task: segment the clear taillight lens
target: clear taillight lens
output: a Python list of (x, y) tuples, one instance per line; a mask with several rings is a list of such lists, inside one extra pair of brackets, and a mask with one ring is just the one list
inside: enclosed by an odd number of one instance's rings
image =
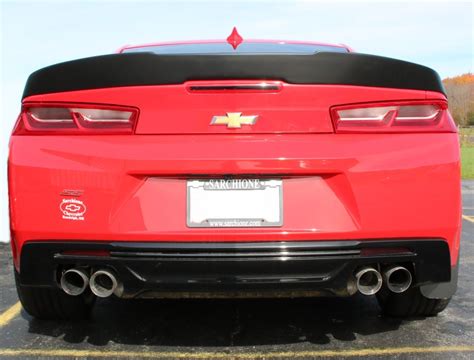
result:
[(370, 104), (361, 104), (336, 107), (331, 110), (333, 121), (337, 132), (455, 132), (456, 128), (454, 123), (447, 110), (447, 102), (439, 101), (432, 102), (426, 102)]
[(82, 106), (74, 105), (70, 106), (62, 105), (29, 105), (24, 105), (18, 122), (14, 130), (14, 134), (105, 134), (129, 134), (133, 133), (138, 114), (136, 109), (118, 107), (114, 106)]
[(71, 111), (81, 127), (92, 129), (106, 129), (110, 128), (119, 129), (132, 129), (133, 125), (132, 121), (133, 117), (133, 111), (128, 111), (89, 109), (73, 108)]

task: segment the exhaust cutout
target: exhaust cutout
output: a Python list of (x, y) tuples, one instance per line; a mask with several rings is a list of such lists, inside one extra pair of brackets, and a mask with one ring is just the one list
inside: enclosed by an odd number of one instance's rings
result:
[(60, 285), (63, 291), (67, 294), (72, 296), (76, 296), (80, 295), (84, 292), (87, 287), (89, 283), (89, 279), (87, 274), (84, 270), (80, 269), (69, 269), (62, 274), (60, 281)]
[(103, 298), (109, 297), (116, 291), (118, 284), (117, 280), (114, 274), (108, 270), (99, 270), (92, 275), (90, 279), (90, 288), (93, 293), (97, 296)]
[(384, 275), (385, 281), (389, 290), (395, 293), (402, 293), (406, 291), (411, 286), (412, 280), (412, 276), (410, 271), (406, 268), (402, 266), (393, 266), (388, 268), (384, 271)]
[(355, 274), (356, 280), (356, 286), (360, 293), (364, 295), (373, 295), (377, 293), (381, 289), (382, 285), (382, 276), (379, 271), (374, 268), (370, 267), (366, 267), (361, 269)]

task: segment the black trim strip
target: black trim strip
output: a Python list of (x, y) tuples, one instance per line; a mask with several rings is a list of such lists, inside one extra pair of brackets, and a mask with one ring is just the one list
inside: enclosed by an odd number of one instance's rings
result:
[(293, 84), (333, 84), (393, 88), (427, 90), (445, 93), (441, 80), (435, 71), (427, 67), (395, 59), (363, 54), (322, 52), (314, 55), (160, 55), (145, 53), (116, 54), (86, 58), (53, 65), (39, 70), (30, 75), (24, 89), (23, 98), (34, 95), (58, 92), (103, 88), (131, 86), (181, 84), (191, 80), (280, 80)]
[(345, 256), (360, 255), (360, 250), (343, 250), (325, 251), (319, 250), (321, 251), (306, 251), (278, 252), (220, 252), (204, 253), (196, 252), (192, 253), (180, 252), (173, 252), (169, 253), (165, 252), (116, 252), (114, 251), (110, 253), (111, 256), (120, 257), (158, 258), (167, 258), (171, 257), (178, 258), (223, 258), (230, 257), (228, 258), (265, 257), (276, 257), (283, 258), (287, 256), (294, 256), (298, 257), (311, 256)]
[[(164, 251), (206, 251), (210, 252), (217, 251), (264, 251), (273, 250), (284, 251), (282, 250), (291, 251), (305, 249), (335, 249), (337, 250), (351, 248), (357, 248), (362, 244), (365, 246), (371, 244), (366, 241), (351, 240), (343, 241), (289, 241), (275, 242), (271, 241), (251, 242), (240, 242), (236, 240), (227, 242), (170, 242), (166, 241), (158, 242), (114, 242), (103, 244), (112, 251), (126, 251), (138, 249), (157, 251), (157, 250)], [(82, 241), (80, 244), (88, 244), (89, 242)], [(98, 242), (91, 242), (95, 246)]]

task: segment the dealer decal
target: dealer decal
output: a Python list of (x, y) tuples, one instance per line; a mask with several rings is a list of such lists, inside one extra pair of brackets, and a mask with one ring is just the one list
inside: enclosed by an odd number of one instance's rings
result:
[(86, 212), (86, 207), (81, 200), (73, 199), (63, 199), (60, 205), (60, 209), (62, 213), (62, 218), (69, 220), (84, 220), (84, 215)]

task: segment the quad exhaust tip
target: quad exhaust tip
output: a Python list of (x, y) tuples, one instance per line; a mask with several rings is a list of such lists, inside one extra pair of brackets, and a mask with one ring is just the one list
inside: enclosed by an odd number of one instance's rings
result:
[(108, 270), (99, 270), (92, 274), (89, 282), (90, 288), (93, 293), (94, 294), (99, 297), (104, 298), (111, 296), (116, 290), (118, 286), (118, 282), (114, 274)]
[(364, 295), (373, 295), (377, 293), (381, 289), (383, 281), (382, 276), (379, 271), (374, 268), (370, 267), (364, 267), (358, 271), (355, 275), (356, 279), (356, 286), (358, 291)]
[(84, 270), (75, 268), (67, 270), (63, 273), (60, 279), (60, 285), (63, 291), (67, 294), (73, 296), (77, 296), (82, 294), (86, 289), (89, 283), (89, 278), (87, 274)]
[(406, 291), (411, 286), (412, 282), (412, 276), (410, 271), (406, 268), (402, 266), (394, 266), (387, 268), (384, 272), (384, 278), (387, 286), (389, 290), (395, 293), (402, 293)]

